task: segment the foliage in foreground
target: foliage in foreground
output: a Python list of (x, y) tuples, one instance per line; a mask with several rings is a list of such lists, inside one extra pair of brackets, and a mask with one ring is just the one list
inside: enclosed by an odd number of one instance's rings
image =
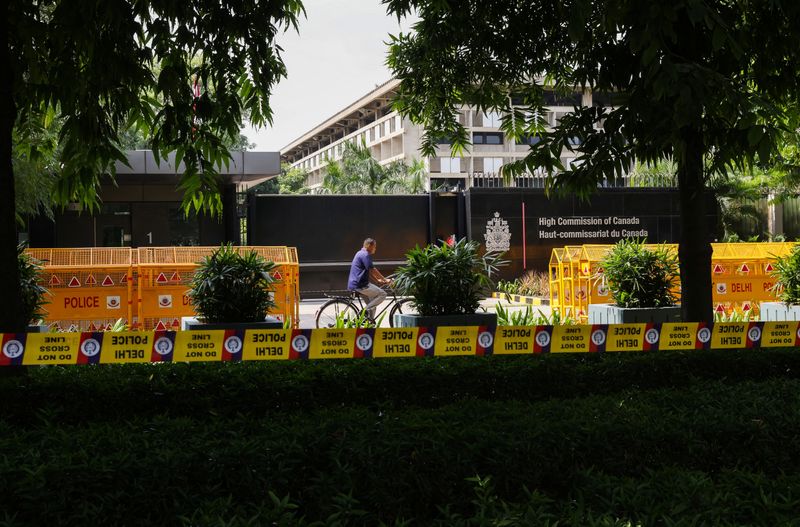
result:
[(800, 504), (800, 354), (793, 350), (763, 352), (717, 352), (622, 355), (282, 363), (133, 365), (116, 367), (39, 368), (24, 377), (1, 378), (0, 459), (0, 525), (122, 524), (129, 525), (378, 525), (432, 524), (437, 525), (699, 525), (790, 525)]
[(800, 244), (793, 246), (790, 254), (780, 257), (775, 260), (774, 270), (772, 274), (776, 279), (773, 290), (777, 292), (781, 301), (787, 304), (800, 304)]
[(413, 297), (415, 309), (422, 316), (439, 315), (466, 314), (476, 313), (482, 299), (490, 292), (494, 284), (493, 279), (499, 266), (508, 263), (501, 260), (499, 253), (489, 253), (479, 256), (479, 243), (462, 238), (452, 245), (443, 242), (439, 245), (432, 244), (422, 248), (417, 247), (407, 252), (405, 264), (398, 268), (393, 277), (395, 287), (401, 294)]
[(253, 250), (241, 255), (232, 245), (228, 244), (217, 249), (210, 255), (203, 258), (193, 276), (188, 295), (197, 315), (203, 322), (214, 323), (257, 322), (264, 321), (267, 314), (275, 305), (270, 293), (274, 280), (271, 274), (276, 264), (266, 260)]
[(544, 297), (549, 296), (549, 277), (547, 272), (528, 271), (522, 276), (511, 281), (498, 281), (497, 287), (498, 291), (513, 294), (527, 296)]
[(40, 284), (40, 271), (42, 270), (41, 263), (33, 258), (25, 252), (25, 244), (20, 244), (17, 248), (17, 255), (21, 295), (21, 311), (26, 321), (30, 323), (40, 320), (45, 316), (45, 306), (47, 303), (48, 290)]
[(607, 283), (615, 305), (626, 308), (639, 308), (662, 307), (675, 305), (676, 299), (674, 292), (679, 277), (679, 268), (677, 255), (664, 245), (651, 249), (638, 240), (621, 240), (605, 255), (600, 264), (604, 272), (597, 278)]

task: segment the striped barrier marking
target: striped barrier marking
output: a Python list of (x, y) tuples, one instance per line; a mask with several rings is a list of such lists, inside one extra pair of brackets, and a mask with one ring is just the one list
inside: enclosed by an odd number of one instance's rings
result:
[(167, 362), (204, 362), (409, 357), (515, 355), (550, 353), (593, 353), (641, 351), (766, 348), (800, 346), (800, 322), (768, 322), (755, 321), (738, 323), (683, 323), (543, 326), (461, 326), (429, 328), (301, 329), (266, 330), (159, 331), (3, 334), (0, 352), (0, 366), (30, 365), (113, 364)]

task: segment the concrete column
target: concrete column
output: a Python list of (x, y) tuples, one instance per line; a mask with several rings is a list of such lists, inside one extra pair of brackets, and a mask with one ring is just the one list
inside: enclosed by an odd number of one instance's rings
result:
[(774, 202), (775, 197), (774, 193), (768, 193), (768, 209), (767, 213), (768, 231), (770, 238), (774, 238), (777, 235), (784, 233), (783, 226), (783, 204)]

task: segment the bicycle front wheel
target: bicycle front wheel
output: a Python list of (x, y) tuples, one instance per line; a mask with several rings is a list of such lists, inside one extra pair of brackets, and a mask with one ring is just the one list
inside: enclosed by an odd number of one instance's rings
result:
[(417, 314), (417, 310), (413, 303), (413, 298), (405, 298), (397, 301), (390, 312), (390, 318), (389, 322), (391, 327), (395, 327), (395, 314)]
[(359, 314), (358, 309), (350, 302), (344, 299), (331, 299), (321, 306), (316, 315), (316, 328), (329, 328), (342, 327), (348, 323), (357, 319)]

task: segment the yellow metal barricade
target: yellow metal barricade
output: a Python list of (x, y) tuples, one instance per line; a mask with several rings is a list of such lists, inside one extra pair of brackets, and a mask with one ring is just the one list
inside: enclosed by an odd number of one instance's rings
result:
[[(195, 315), (187, 291), (197, 265), (203, 258), (210, 255), (218, 247), (148, 247), (138, 249), (138, 258), (139, 280), (137, 284), (137, 293), (139, 320), (141, 329), (154, 329), (179, 328), (181, 317)], [(274, 282), (274, 299), (276, 307), (269, 313), (283, 320), (291, 319), (292, 325), (296, 327), (299, 321), (299, 266), (296, 249), (283, 246), (272, 247), (254, 246), (234, 247), (239, 253), (253, 251), (267, 260), (274, 262), (276, 266), (273, 274)]]
[(555, 248), (551, 254), (549, 269), (550, 293), (550, 305), (563, 316), (576, 317), (579, 302), (575, 297), (580, 296), (578, 285), (578, 279), (580, 272), (580, 246), (568, 246), (563, 248)]
[(110, 328), (116, 320), (121, 319), (130, 326), (135, 323), (133, 284), (135, 279), (134, 273), (135, 257), (131, 248), (72, 248), (68, 249), (34, 248), (25, 252), (42, 263), (43, 269), (39, 281), (49, 291), (45, 322), (53, 329), (93, 330)]
[(608, 286), (602, 279), (603, 270), (600, 264), (601, 261), (613, 246), (611, 245), (583, 245), (581, 249), (581, 254), (580, 258), (581, 266), (581, 270), (579, 281), (581, 290), (586, 292), (585, 314), (579, 318), (583, 321), (588, 319), (588, 305), (595, 303), (609, 303), (611, 300)]
[[(772, 290), (775, 280), (771, 275), (775, 259), (789, 254), (794, 243), (714, 243), (712, 247), (712, 266), (711, 270), (714, 310), (719, 313), (737, 311), (757, 316), (759, 302), (776, 300)], [(575, 272), (573, 246), (553, 249), (550, 262), (551, 286), (551, 307), (573, 315), (580, 321), (585, 321), (588, 304), (609, 302), (610, 298), (601, 278), (600, 262), (612, 246), (586, 244), (581, 247), (578, 281), (570, 278)], [(646, 244), (651, 249), (663, 246), (677, 253), (677, 244)], [(675, 292), (677, 296), (680, 292), (678, 283)]]
[(562, 263), (564, 252), (564, 248), (554, 248), (551, 253), (549, 264), (549, 291), (550, 305), (554, 311), (558, 311), (562, 313), (564, 309), (563, 304), (564, 300), (563, 287), (563, 280)]
[(580, 261), (582, 246), (565, 246), (564, 258), (566, 265), (563, 266), (565, 272), (564, 279), (565, 298), (567, 299), (567, 308), (564, 310), (566, 315), (577, 319), (582, 316), (586, 316), (586, 309), (588, 309), (587, 298), (587, 291), (582, 289), (580, 285), (581, 261)]
[(771, 276), (775, 259), (788, 254), (794, 243), (777, 243), (771, 242), (755, 243), (712, 243), (713, 250), (711, 268), (714, 308), (716, 313), (728, 313), (735, 311), (757, 315), (760, 301), (774, 301), (776, 298), (772, 290), (776, 280)]

